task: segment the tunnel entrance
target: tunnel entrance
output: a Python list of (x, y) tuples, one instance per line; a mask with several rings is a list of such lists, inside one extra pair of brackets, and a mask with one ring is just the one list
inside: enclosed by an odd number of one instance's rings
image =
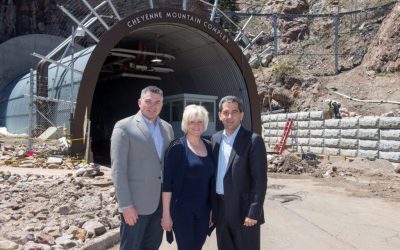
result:
[[(111, 136), (114, 124), (121, 119), (134, 114), (138, 111), (137, 101), (140, 96), (140, 90), (149, 85), (156, 85), (164, 91), (164, 96), (170, 96), (182, 94), (208, 95), (217, 97), (216, 103), (225, 95), (235, 95), (243, 99), (245, 116), (243, 125), (258, 132), (261, 128), (259, 108), (255, 83), (251, 70), (239, 47), (218, 25), (209, 21), (207, 17), (202, 17), (190, 12), (174, 9), (153, 9), (137, 13), (122, 20), (104, 35), (92, 54), (85, 69), (80, 87), (72, 132), (78, 135), (83, 133), (81, 120), (87, 109), (91, 122), (91, 137), (93, 157), (95, 162), (106, 165), (110, 163), (109, 153)], [(84, 144), (76, 141), (71, 149), (76, 152), (82, 152)], [(222, 127), (217, 118), (216, 127), (217, 131)]]

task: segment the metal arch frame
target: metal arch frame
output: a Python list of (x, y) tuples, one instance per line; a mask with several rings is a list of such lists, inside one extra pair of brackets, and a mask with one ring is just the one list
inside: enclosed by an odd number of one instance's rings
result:
[[(247, 90), (247, 96), (248, 100), (253, 100), (257, 99), (257, 89), (253, 73), (247, 61), (238, 45), (231, 39), (227, 42), (213, 32), (212, 32), (202, 25), (185, 20), (174, 19), (168, 20), (152, 20), (145, 23), (141, 23), (130, 29), (126, 24), (127, 20), (131, 20), (136, 17), (154, 11), (153, 9), (148, 9), (128, 16), (113, 26), (110, 30), (103, 34), (102, 38), (93, 51), (87, 63), (81, 82), (77, 99), (77, 103), (74, 115), (74, 119), (72, 125), (72, 138), (82, 138), (84, 132), (82, 126), (86, 111), (90, 114), (92, 106), (92, 101), (98, 78), (103, 64), (110, 52), (120, 40), (129, 35), (136, 30), (148, 26), (160, 24), (173, 24), (198, 30), (208, 35), (222, 46), (230, 54), (242, 73)], [(261, 117), (258, 103), (253, 103), (249, 101), (251, 128), (254, 131), (260, 132)], [(80, 154), (84, 152), (85, 148), (83, 141), (75, 140), (71, 147), (71, 154)], [(180, 11), (197, 17), (202, 20), (210, 20), (206, 17), (194, 13), (178, 9), (166, 8), (160, 8), (156, 11)], [(220, 27), (222, 33), (229, 37), (229, 35)]]

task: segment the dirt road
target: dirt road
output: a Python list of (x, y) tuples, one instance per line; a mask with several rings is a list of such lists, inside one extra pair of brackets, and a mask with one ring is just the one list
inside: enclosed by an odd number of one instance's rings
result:
[[(323, 180), (308, 177), (300, 178), (287, 176), (283, 177), (269, 177), (269, 188), (265, 205), (265, 210), (267, 222), (262, 228), (262, 249), (277, 250), (294, 249), (298, 250), (323, 249), (338, 249), (345, 250), (349, 249), (377, 250), (400, 249), (400, 203), (387, 201), (375, 198), (363, 198), (351, 196), (349, 192), (340, 187), (328, 186), (322, 183)], [(207, 239), (204, 250), (217, 250), (214, 233), (211, 238)], [(160, 250), (176, 250), (176, 246), (164, 242)]]

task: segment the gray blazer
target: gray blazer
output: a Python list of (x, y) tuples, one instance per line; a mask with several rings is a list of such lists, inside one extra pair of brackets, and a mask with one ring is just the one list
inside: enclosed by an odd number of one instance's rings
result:
[(161, 159), (158, 157), (157, 150), (148, 128), (142, 115), (139, 111), (137, 114), (126, 118), (119, 121), (115, 124), (111, 139), (111, 158), (112, 178), (120, 208), (126, 207), (130, 205), (134, 206), (140, 215), (148, 215), (154, 213), (158, 206), (160, 201), (164, 155), (165, 150), (173, 139), (174, 135), (171, 125), (165, 121), (161, 120), (160, 127), (163, 138), (163, 154)]

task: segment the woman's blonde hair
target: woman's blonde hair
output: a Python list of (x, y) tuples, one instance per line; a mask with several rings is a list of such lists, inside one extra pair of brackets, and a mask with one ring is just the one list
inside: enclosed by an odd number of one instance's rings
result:
[(183, 114), (181, 126), (182, 131), (186, 134), (187, 132), (187, 127), (189, 122), (194, 121), (202, 121), (204, 125), (204, 131), (206, 131), (208, 126), (209, 121), (208, 112), (203, 106), (199, 105), (192, 104), (185, 107)]

